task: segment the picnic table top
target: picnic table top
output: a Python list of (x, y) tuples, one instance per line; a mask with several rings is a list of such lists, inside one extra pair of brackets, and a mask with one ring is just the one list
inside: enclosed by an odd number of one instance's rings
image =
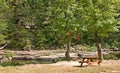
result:
[(97, 57), (95, 56), (84, 56), (81, 58), (86, 59), (97, 59)]

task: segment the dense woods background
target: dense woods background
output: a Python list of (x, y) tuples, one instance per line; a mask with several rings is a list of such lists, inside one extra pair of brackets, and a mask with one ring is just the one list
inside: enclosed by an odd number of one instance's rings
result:
[(7, 47), (6, 48), (14, 50), (18, 50), (43, 49), (50, 49), (63, 48), (63, 47), (66, 43), (68, 47), (72, 45), (84, 45), (95, 46), (95, 44), (96, 40), (98, 44), (100, 43), (102, 44), (102, 48), (116, 48), (120, 49), (120, 0), (0, 0), (0, 46), (2, 46), (7, 43), (8, 43)]

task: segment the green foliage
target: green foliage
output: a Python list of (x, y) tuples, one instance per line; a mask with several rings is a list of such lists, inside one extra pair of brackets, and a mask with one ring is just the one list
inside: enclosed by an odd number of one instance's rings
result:
[(83, 23), (87, 25), (87, 29), (88, 31), (93, 33), (93, 32), (97, 30), (99, 34), (99, 35), (104, 36), (109, 32), (114, 31), (118, 30), (117, 29), (116, 25), (116, 21), (114, 17), (116, 14), (113, 8), (115, 7), (112, 5), (112, 1), (110, 0), (98, 0), (94, 1), (96, 0), (91, 1), (87, 1), (81, 0), (81, 3), (80, 3), (83, 8), (83, 11), (86, 13), (83, 15), (82, 16), (85, 22), (86, 23)]
[(5, 66), (3, 67), (10, 66), (21, 66), (27, 64), (37, 64), (42, 63), (35, 60), (11, 60), (13, 61), (4, 62), (0, 63), (0, 66)]
[(34, 61), (11, 61), (9, 62), (4, 62), (0, 63), (0, 66), (6, 67), (7, 66), (21, 66), (27, 64), (38, 64), (40, 62)]
[(90, 51), (92, 52), (93, 50), (93, 52), (96, 51), (96, 47), (94, 46), (85, 45), (81, 45), (82, 50), (87, 52)]
[(8, 9), (8, 5), (7, 7), (5, 0), (1, 0), (3, 1), (0, 1), (0, 45), (5, 43), (5, 37), (6, 39), (5, 32), (7, 29), (6, 30), (7, 24), (7, 20), (5, 19), (6, 17), (6, 10)]
[(116, 59), (117, 58), (114, 53), (109, 53), (111, 54), (107, 54), (103, 56), (105, 60), (106, 59), (107, 60), (112, 59)]
[(25, 64), (19, 62), (15, 62), (11, 61), (12, 62), (6, 62), (0, 63), (0, 66), (5, 66), (3, 67), (10, 66), (20, 66)]
[(119, 60), (120, 59), (120, 52), (116, 54), (116, 56)]
[(120, 59), (120, 52), (111, 52), (113, 53), (106, 54), (104, 55), (104, 59), (108, 59), (106, 60), (113, 59)]
[(14, 53), (13, 53), (9, 51), (5, 52), (5, 58), (9, 58), (14, 56)]
[(6, 33), (7, 29), (7, 21), (3, 19), (4, 20), (0, 20), (0, 44), (4, 44), (6, 42), (5, 38), (7, 37)]
[[(119, 30), (118, 32), (110, 33), (109, 32), (109, 36), (105, 38), (103, 38), (103, 43), (105, 46), (110, 46), (107, 48), (112, 48), (110, 47), (116, 48), (120, 48), (120, 44), (119, 46), (120, 42), (119, 43), (120, 39), (119, 36), (120, 38)], [(105, 44), (106, 42), (106, 45)]]
[(27, 64), (46, 64), (55, 63), (59, 60), (49, 61), (50, 62), (46, 61), (48, 62), (41, 61), (31, 60), (11, 60), (13, 61), (5, 62), (0, 63), (0, 66), (6, 67), (7, 66), (21, 66)]
[[(119, 36), (117, 33), (109, 34), (108, 33), (112, 32), (117, 30), (116, 24), (117, 26), (119, 19), (115, 19), (116, 16), (119, 16), (120, 10), (119, 4), (119, 0), (11, 0), (7, 1), (5, 0), (1, 0), (0, 3), (0, 44), (2, 44), (7, 41), (6, 40), (6, 39), (10, 41), (8, 48), (19, 49), (25, 49), (23, 50), (30, 49), (48, 49), (52, 47), (50, 46), (61, 46), (67, 43), (67, 40), (66, 33), (70, 32), (70, 40), (71, 42), (76, 44), (77, 43), (91, 45), (94, 43), (94, 31), (98, 31), (99, 36), (104, 40), (103, 45), (105, 43), (111, 46), (119, 47)], [(76, 35), (80, 36), (80, 40), (76, 41)], [(106, 37), (104, 39), (104, 36), (108, 36)], [(110, 38), (114, 38), (113, 40)]]

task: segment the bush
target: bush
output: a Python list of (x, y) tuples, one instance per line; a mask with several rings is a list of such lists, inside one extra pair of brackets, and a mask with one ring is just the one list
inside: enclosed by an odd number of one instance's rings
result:
[(84, 51), (96, 51), (96, 47), (94, 46), (85, 45), (81, 45), (81, 47), (83, 50)]
[(120, 59), (120, 52), (116, 54), (116, 56), (119, 60)]
[(6, 62), (0, 63), (0, 65), (5, 67), (6, 66), (19, 66), (24, 65), (24, 63), (16, 62), (10, 61), (12, 62)]
[(105, 56), (104, 54), (104, 59), (108, 60), (111, 59), (116, 59), (116, 56), (113, 54), (106, 54)]
[(8, 58), (15, 56), (14, 55), (12, 52), (8, 51), (5, 53), (5, 57)]
[(12, 52), (8, 51), (7, 52), (6, 51), (4, 56), (0, 61), (0, 63), (7, 62), (13, 61), (12, 60), (14, 54)]
[(120, 59), (120, 53), (113, 52), (115, 53), (110, 53), (103, 56), (105, 60), (106, 58), (107, 60), (110, 59)]
[(0, 63), (0, 66), (5, 66), (3, 67), (8, 66), (21, 66), (27, 64), (39, 64), (40, 62), (32, 60), (12, 60), (14, 61), (4, 62)]

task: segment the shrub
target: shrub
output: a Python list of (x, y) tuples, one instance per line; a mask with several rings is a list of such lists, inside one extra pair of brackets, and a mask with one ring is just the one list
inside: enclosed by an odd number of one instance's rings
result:
[(5, 67), (6, 66), (19, 66), (24, 65), (24, 63), (16, 62), (10, 61), (12, 62), (4, 62), (0, 63), (0, 65)]
[(120, 52), (112, 52), (114, 53), (110, 53), (103, 56), (105, 60), (106, 59), (120, 59)]
[(116, 54), (116, 56), (119, 60), (120, 59), (120, 52)]
[(116, 53), (111, 53), (103, 55), (104, 59), (108, 59), (106, 60), (111, 59), (116, 59), (117, 58), (115, 54)]
[(14, 55), (12, 52), (8, 51), (5, 53), (5, 57), (8, 58), (15, 56)]

